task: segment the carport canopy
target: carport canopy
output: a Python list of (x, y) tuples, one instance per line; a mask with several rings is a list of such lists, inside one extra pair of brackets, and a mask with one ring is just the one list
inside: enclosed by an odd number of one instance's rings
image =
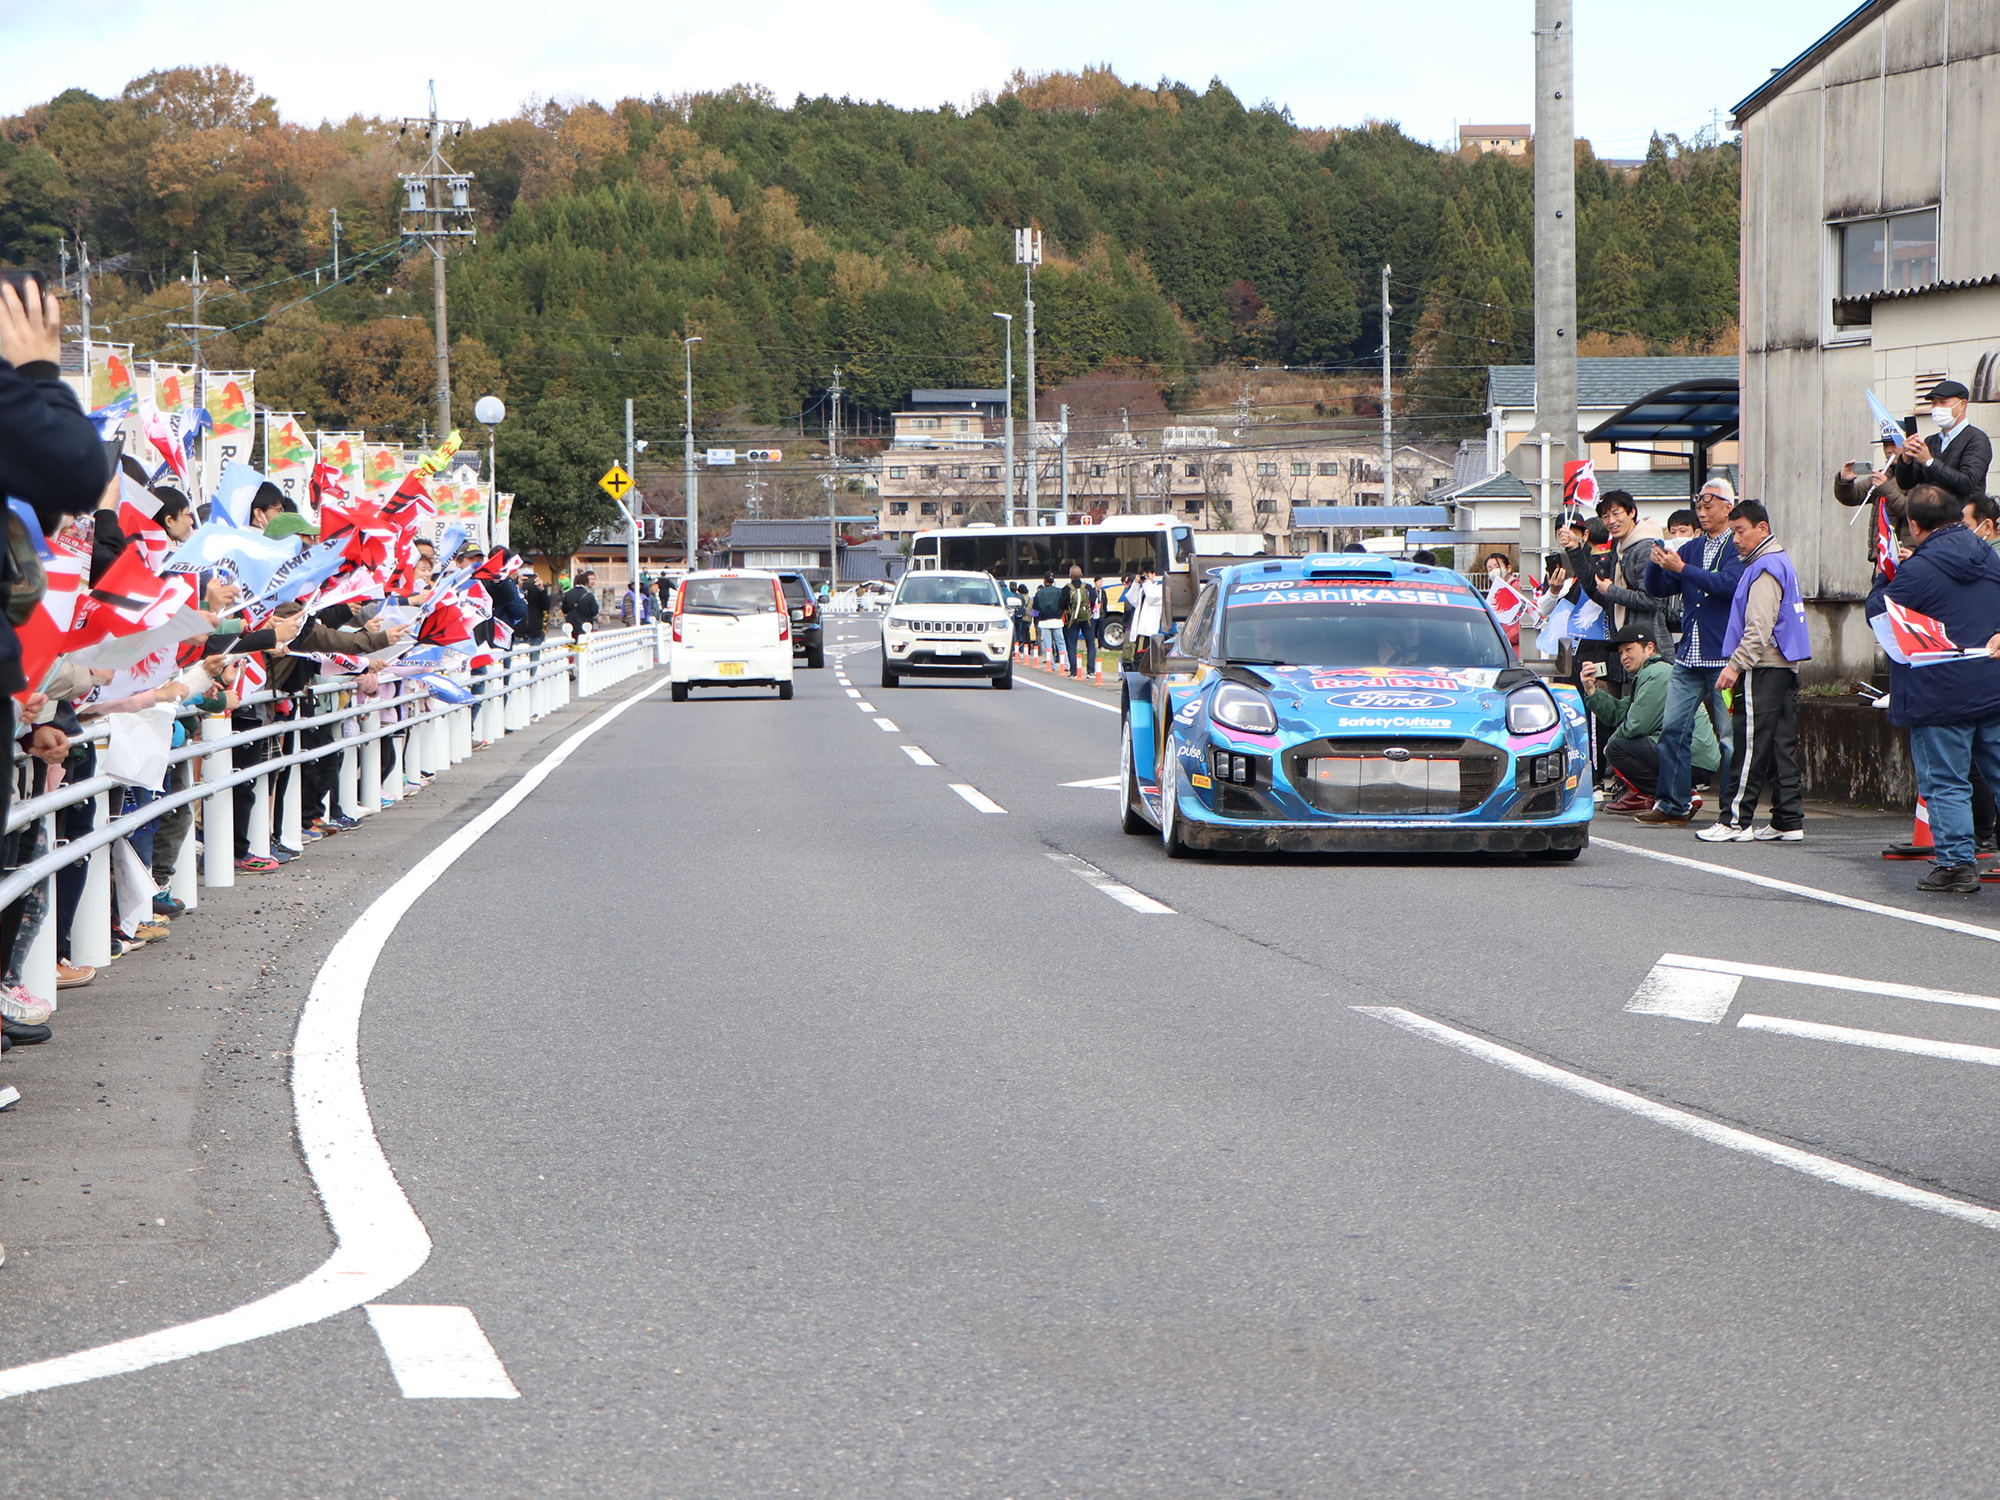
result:
[[(1588, 443), (1609, 443), (1615, 451), (1644, 452), (1667, 457), (1689, 457), (1690, 496), (1697, 494), (1708, 479), (1708, 453), (1712, 446), (1736, 437), (1740, 428), (1740, 384), (1735, 378), (1706, 378), (1669, 385), (1629, 404), (1584, 435)], [(1665, 441), (1691, 443), (1691, 456), (1644, 446)]]

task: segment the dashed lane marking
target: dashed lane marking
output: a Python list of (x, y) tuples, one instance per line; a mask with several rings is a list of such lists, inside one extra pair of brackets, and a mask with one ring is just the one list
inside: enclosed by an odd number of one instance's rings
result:
[(873, 713), (876, 711), (873, 705), (864, 701), (857, 701), (855, 705), (858, 709), (866, 713)]
[(1118, 902), (1137, 912), (1145, 914), (1176, 914), (1174, 909), (1118, 881), (1100, 868), (1072, 855), (1050, 852), (1046, 857)]
[(857, 700), (861, 698), (861, 694), (858, 690), (851, 688), (845, 689), (846, 696)]
[(470, 1309), (464, 1307), (370, 1304), (365, 1309), (403, 1395), (406, 1399), (518, 1399), (520, 1394)]
[(1992, 1230), (2000, 1230), (2000, 1211), (1955, 1199), (1773, 1141), (1593, 1080), (1415, 1013), (1395, 1007), (1355, 1006), (1353, 1010), (1526, 1077), (1674, 1129), (1706, 1142), (1778, 1165), (1815, 1179)]
[(891, 720), (882, 717), (878, 717), (873, 720), (879, 728), (886, 732), (899, 733), (899, 727)]
[(1006, 810), (969, 784), (950, 784), (950, 788), (977, 811), (984, 814), (1004, 814)]
[(917, 765), (934, 767), (940, 764), (919, 747), (910, 745), (900, 747), (907, 756)]

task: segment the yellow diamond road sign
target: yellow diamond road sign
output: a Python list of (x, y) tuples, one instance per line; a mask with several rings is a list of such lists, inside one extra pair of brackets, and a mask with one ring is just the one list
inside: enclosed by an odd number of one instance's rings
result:
[(622, 500), (623, 496), (633, 487), (633, 480), (620, 465), (614, 465), (599, 481), (600, 487), (616, 500)]

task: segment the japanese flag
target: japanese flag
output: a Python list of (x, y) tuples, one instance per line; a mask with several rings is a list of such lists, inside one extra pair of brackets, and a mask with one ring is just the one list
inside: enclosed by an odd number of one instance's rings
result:
[(1897, 571), (1899, 559), (1895, 536), (1888, 519), (1886, 498), (1877, 502), (1874, 544), (1874, 554), (1877, 571), (1886, 579), (1893, 579)]

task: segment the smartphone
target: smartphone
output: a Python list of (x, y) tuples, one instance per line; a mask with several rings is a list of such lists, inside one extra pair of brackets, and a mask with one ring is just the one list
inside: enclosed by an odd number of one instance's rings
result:
[(17, 296), (25, 307), (30, 296), (39, 297), (45, 292), (45, 279), (42, 272), (32, 269), (10, 268), (0, 270), (0, 283), (13, 286)]
[(1865, 457), (1854, 462), (1854, 467), (1859, 473), (1866, 474), (1872, 473), (1878, 469), (1886, 466), (1887, 460), (1876, 457)]

